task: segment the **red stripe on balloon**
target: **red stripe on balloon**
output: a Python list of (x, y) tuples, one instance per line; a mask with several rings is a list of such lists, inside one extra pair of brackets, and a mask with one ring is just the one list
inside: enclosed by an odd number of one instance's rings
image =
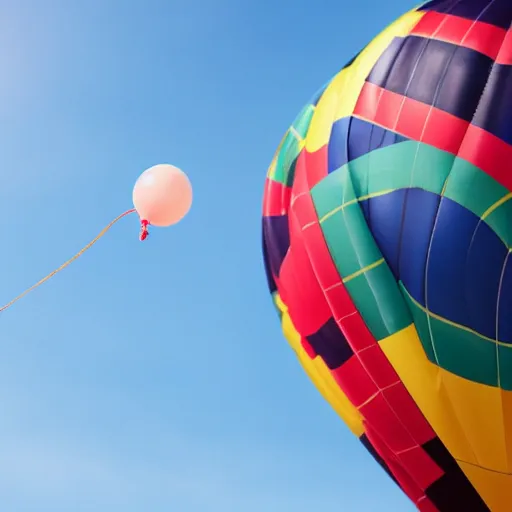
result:
[(512, 176), (504, 162), (512, 161), (512, 146), (490, 133), (446, 112), (426, 104), (389, 91), (367, 82), (364, 86), (357, 102), (354, 115), (364, 120), (371, 122), (412, 139), (431, 145), (441, 150), (454, 154), (478, 167), (509, 190), (512, 190)]
[[(332, 375), (339, 386), (355, 407), (359, 409), (366, 403), (370, 403), (379, 394), (379, 390), (375, 383), (360, 361), (356, 354), (354, 355), (340, 367), (331, 371)], [(397, 421), (393, 421), (393, 424), (396, 425)], [(409, 435), (405, 436), (410, 439)]]
[[(357, 357), (358, 365), (351, 359), (335, 371), (335, 378), (346, 382), (344, 389), (347, 395), (353, 395), (353, 402), (356, 406), (360, 406), (374, 395), (382, 392), (370, 373), (372, 365), (357, 353), (366, 350), (371, 346), (378, 346), (378, 342), (368, 329), (343, 283), (335, 266), (323, 235), (308, 187), (302, 167), (303, 163), (298, 161), (294, 191), (297, 195), (292, 201), (290, 217), (301, 226), (304, 244), (317, 280), (324, 293), (335, 320), (342, 331)], [(418, 428), (417, 421), (411, 422), (411, 428), (415, 431), (411, 434), (420, 445), (436, 436), (428, 423), (424, 418), (423, 428)], [(399, 382), (400, 378), (379, 347), (383, 357), (381, 361), (385, 368), (392, 373), (394, 377), (389, 384)], [(368, 383), (361, 385), (365, 378), (360, 371), (361, 367), (374, 385)], [(292, 237), (291, 246), (295, 243), (303, 244)], [(412, 398), (408, 395), (412, 406), (417, 408)], [(357, 373), (361, 380), (360, 383), (353, 373)], [(403, 421), (407, 422), (412, 418), (404, 418)], [(345, 372), (352, 374), (345, 377)]]
[(316, 151), (314, 152), (309, 152), (305, 149), (301, 152), (304, 154), (308, 183), (311, 190), (314, 186), (328, 175), (328, 145), (326, 144)]
[(415, 475), (416, 480), (422, 489), (426, 489), (436, 481), (442, 477), (444, 473), (440, 468), (430, 463), (430, 457), (424, 449), (420, 446), (416, 446), (411, 449), (398, 454), (397, 457), (401, 464), (409, 470), (411, 474)]
[(500, 51), (496, 60), (497, 63), (500, 64), (512, 65), (512, 29), (509, 29), (502, 44)]
[(433, 11), (429, 11), (424, 15), (409, 34), (443, 41), (474, 50), (486, 55), (500, 64), (512, 65), (512, 52), (500, 50), (503, 45), (510, 49), (510, 39), (505, 29), (486, 23), (459, 17), (448, 14), (444, 14)]
[(427, 496), (425, 496), (421, 498), (416, 502), (416, 506), (419, 512), (439, 512), (439, 510), (430, 500)]
[(263, 212), (263, 216), (279, 216), (287, 214), (290, 202), (291, 194), (291, 188), (281, 183), (268, 178), (267, 177), (264, 189)]
[(283, 302), (287, 305), (290, 316), (293, 320), (296, 330), (304, 337), (314, 334), (331, 318), (330, 309), (311, 264), (311, 260), (301, 233), (301, 227), (296, 218), (291, 214), (289, 218), (290, 238), (290, 246), (280, 269), (279, 276), (281, 287), (280, 292)]
[(372, 445), (382, 458), (393, 475), (405, 493), (414, 504), (418, 505), (428, 499), (425, 494), (425, 489), (421, 489), (412, 476), (405, 468), (390, 449), (385, 441), (377, 431), (369, 424), (365, 422), (366, 436)]
[[(443, 471), (428, 455), (420, 445), (434, 438), (435, 434), (412, 398), (366, 325), (346, 289), (333, 262), (322, 232), (310, 193), (312, 174), (306, 172), (309, 161), (304, 154), (298, 158), (289, 219), (291, 224), (297, 223), (301, 230), (292, 229), (291, 246), (303, 246), (307, 252), (312, 268), (334, 318), (356, 354), (340, 367), (331, 371), (333, 377), (350, 401), (360, 410), (368, 425), (378, 434), (385, 449), (381, 447), (380, 453), (386, 450), (393, 455), (393, 473), (402, 486), (406, 488), (415, 502), (425, 502), (424, 490), (442, 475)], [(301, 295), (307, 307), (311, 307), (314, 301), (307, 295)], [(419, 462), (411, 456), (419, 450), (423, 453)], [(301, 321), (289, 310), (293, 321)], [(289, 275), (286, 280), (294, 280), (293, 276)], [(282, 285), (286, 281), (281, 273)]]

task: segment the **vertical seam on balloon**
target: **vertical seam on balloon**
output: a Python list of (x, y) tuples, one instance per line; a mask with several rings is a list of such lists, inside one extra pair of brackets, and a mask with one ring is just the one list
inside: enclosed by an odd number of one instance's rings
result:
[[(396, 118), (392, 131), (396, 131), (401, 114), (407, 98), (407, 94), (419, 65), (421, 59), (429, 45), (431, 40), (426, 38), (418, 55), (410, 77), (406, 86)], [(400, 279), (401, 250), (403, 238), (403, 232), (405, 221), (409, 191), (408, 189), (405, 189), (404, 199), (401, 214), (401, 219), (397, 251), (397, 265), (398, 279)], [(409, 189), (412, 185), (415, 167), (420, 146), (428, 118), (427, 116), (420, 139), (417, 143), (417, 147), (411, 170)], [(431, 341), (432, 349), (438, 365), (439, 363), (436, 351), (432, 339)], [(433, 34), (439, 31), (445, 20), (443, 19)], [(377, 115), (378, 109), (376, 109), (375, 118)], [(383, 87), (384, 89), (386, 84), (385, 83)]]
[[(502, 419), (503, 421), (505, 416), (503, 404), (503, 390), (501, 386), (501, 377), (500, 356), (498, 328), (499, 316), (499, 307), (502, 281), (509, 257), (509, 251), (505, 256), (499, 283), (497, 300), (496, 305), (495, 332), (495, 350), (496, 364), (497, 386), (500, 398)], [(485, 218), (507, 201), (511, 196), (510, 192), (493, 204), (483, 213), (475, 227), (468, 249), (466, 260), (466, 267), (476, 235)], [(496, 58), (489, 69), (489, 74), (485, 85), (482, 91), (473, 119), (480, 104), (481, 99), (489, 86), (490, 78), (499, 58), (507, 32), (505, 32), (500, 45), (500, 49)], [(509, 453), (510, 449), (507, 444), (507, 439), (504, 432), (503, 442), (506, 454), (507, 468), (509, 468)], [(490, 2), (475, 21), (476, 22), (481, 16), (492, 4), (494, 0)], [(503, 240), (506, 247), (509, 245)], [(460, 144), (462, 148), (463, 140)], [(467, 127), (471, 126), (471, 122)]]
[[(347, 172), (350, 178), (351, 173), (351, 169), (350, 148), (350, 133), (352, 125), (354, 118), (354, 112), (358, 101), (360, 97), (364, 87), (365, 80), (359, 92), (351, 113), (349, 119), (347, 130), (346, 141), (345, 140), (347, 159)], [(350, 65), (356, 68), (360, 65), (359, 61), (359, 57), (364, 50), (372, 43), (368, 43), (359, 53), (354, 59), (353, 63)], [(354, 74), (350, 75), (349, 86), (351, 88), (355, 79), (356, 73), (352, 73)], [(373, 131), (373, 124), (371, 129)], [(340, 100), (341, 98), (341, 92), (340, 94)]]
[[(371, 144), (373, 134), (376, 123), (371, 123), (371, 127), (368, 145), (367, 173), (368, 178), (367, 181), (367, 195), (370, 188), (370, 161), (372, 157)], [(400, 47), (396, 53), (388, 70), (387, 70), (385, 78), (383, 84), (383, 90), (387, 84), (390, 75), (396, 63), (405, 43), (406, 37), (401, 39)], [(375, 109), (375, 115), (377, 114), (384, 91), (381, 91), (381, 94), (379, 95)], [(369, 228), (371, 231), (371, 204), (369, 201), (368, 206), (368, 220)], [(383, 131), (381, 144), (384, 139), (386, 131)], [(420, 22), (422, 18), (420, 18), (416, 25)], [(366, 84), (368, 76), (365, 81)], [(347, 145), (348, 143), (348, 137), (347, 139)]]
[[(499, 316), (502, 285), (506, 269), (510, 254), (510, 247), (502, 269), (498, 291), (496, 311), (496, 338), (499, 339)], [(503, 401), (503, 390), (501, 387), (501, 378), (499, 352), (499, 345), (496, 343), (497, 372), (498, 370), (498, 386), (500, 394), (500, 399), (503, 420), (505, 416)], [(507, 469), (510, 471), (509, 459), (510, 453), (510, 447), (508, 446), (506, 434), (504, 440), (506, 456)], [(498, 60), (503, 47), (504, 40), (508, 31), (507, 31), (501, 43), (496, 60)], [(509, 199), (510, 194), (504, 197), (502, 203), (495, 208), (497, 208), (507, 200)], [(488, 211), (484, 212), (484, 215), (488, 214)], [(512, 29), (511, 28), (510, 24), (508, 30)], [(486, 85), (489, 83), (489, 78)]]
[[(349, 123), (346, 140), (347, 150), (347, 177), (354, 192), (355, 192), (354, 184), (352, 174), (352, 166), (349, 157), (349, 146), (351, 122)], [(373, 134), (375, 125), (376, 124), (372, 123), (370, 133), (368, 145), (368, 155), (367, 177), (367, 196), (369, 189), (370, 170), (371, 148), (371, 138)], [(404, 46), (405, 38), (401, 40), (400, 48), (396, 53), (390, 66), (386, 73), (386, 83), (396, 63), (401, 50)], [(342, 208), (341, 212), (347, 227), (347, 233), (352, 243), (354, 240), (348, 223), (346, 220), (346, 213), (344, 208)], [(354, 104), (354, 111), (368, 77), (367, 76), (359, 93), (356, 101)], [(376, 111), (377, 113), (383, 93), (382, 90), (377, 100)], [(365, 276), (368, 285), (375, 299), (375, 293), (371, 286), (371, 284)], [(360, 267), (364, 266), (363, 265), (358, 253), (356, 251), (356, 255)], [(369, 230), (370, 217), (366, 222)], [(343, 193), (346, 193), (347, 187), (343, 187)], [(342, 198), (342, 204), (346, 203), (345, 198)], [(390, 42), (384, 51), (389, 48)], [(357, 59), (354, 64), (358, 65)], [(360, 204), (358, 201), (357, 203), (360, 209)], [(353, 120), (353, 110), (351, 117)], [(353, 80), (353, 75), (350, 79)], [(339, 277), (343, 280), (342, 276)]]
[[(413, 163), (413, 168), (411, 174), (411, 183), (412, 185), (414, 171), (416, 166), (420, 145), (423, 139), (428, 123), (433, 111), (436, 100), (441, 90), (442, 85), (450, 64), (453, 59), (458, 47), (456, 46), (450, 58), (446, 64), (435, 91), (432, 103), (424, 123), (422, 132), (419, 139)], [(427, 304), (427, 294), (426, 290), (427, 282), (427, 271), (432, 239), (433, 239), (434, 231), (442, 200), (447, 184), (449, 175), (453, 169), (453, 165), (457, 155), (454, 155), (454, 159), (451, 167), (445, 179), (441, 192), (430, 240), (425, 269), (425, 304)], [(431, 328), (429, 317), (427, 315), (427, 319), (429, 326), (429, 332), (434, 356), (438, 365), (439, 363)], [(443, 18), (431, 36), (435, 36), (439, 31), (448, 18)], [(460, 41), (463, 42), (477, 21), (478, 17), (471, 25)], [(448, 9), (448, 13), (462, 1), (458, 0)], [(466, 133), (469, 126), (466, 129)]]
[[(427, 124), (440, 89), (440, 85), (443, 81), (452, 60), (455, 54), (456, 48), (447, 63), (438, 85), (437, 89), (434, 93), (432, 104), (424, 123), (423, 130), (417, 143), (416, 149), (411, 170), (409, 188), (411, 188), (414, 180), (414, 176), (421, 144)], [(426, 39), (426, 42), (421, 51), (408, 83), (406, 87), (397, 117), (393, 130), (396, 131), (406, 100), (408, 91), (412, 83), (414, 75), (418, 68), (420, 59), (433, 39)], [(398, 260), (397, 264), (398, 278), (400, 280), (400, 269), (402, 257), (403, 229), (404, 228), (409, 192), (406, 188), (402, 210), (402, 214), (398, 248), (397, 255)], [(438, 33), (447, 21), (445, 17), (439, 24), (436, 29), (432, 34), (432, 38)], [(433, 339), (431, 336), (431, 344), (434, 356), (439, 366), (439, 362)]]
[[(443, 198), (450, 175), (453, 169), (456, 158), (454, 158), (450, 169), (446, 176), (435, 216), (428, 248), (425, 268), (424, 285), (424, 300), (426, 308), (428, 312), (427, 319), (429, 334), (436, 359), (437, 361), (437, 355), (434, 342), (432, 328), (430, 312), (428, 305), (428, 271), (433, 240), (439, 218), (439, 214)], [(492, 4), (495, 0), (491, 0), (487, 5), (473, 22), (462, 39), (462, 42), (466, 38), (475, 24), (483, 14)], [(465, 129), (464, 135), (459, 145), (459, 148), (455, 157), (457, 157), (463, 145), (472, 122), (469, 122)], [(476, 461), (480, 463), (476, 453), (465, 431), (466, 430), (462, 430), (463, 433)], [(434, 107), (432, 105), (429, 110), (420, 139), (420, 142), (423, 138), (427, 124)], [(488, 79), (482, 91), (482, 96), (489, 82), (490, 74), (492, 70), (491, 66)], [(447, 394), (448, 400), (452, 403), (452, 398)], [(443, 382), (441, 373), (441, 384)], [(456, 3), (451, 9), (457, 5)], [(435, 105), (435, 97), (433, 103)], [(457, 415), (454, 416), (458, 420)], [(444, 79), (444, 73), (442, 79)], [(480, 101), (477, 103), (477, 107)]]
[[(423, 46), (418, 55), (410, 77), (405, 89), (396, 118), (395, 123), (391, 130), (396, 132), (401, 115), (406, 102), (408, 92), (416, 72), (418, 69), (420, 60), (426, 51), (432, 39), (425, 38)], [(402, 207), (401, 219), (397, 251), (397, 267), (398, 279), (400, 279), (400, 270), (402, 255), (403, 234), (408, 200), (409, 196), (409, 189), (405, 189), (404, 199)], [(410, 175), (410, 183), (409, 188), (411, 188), (421, 140), (418, 141), (414, 159)], [(444, 18), (432, 35), (434, 36), (441, 28), (445, 22)], [(437, 362), (437, 355), (434, 347), (432, 349)]]
[(500, 279), (498, 287), (498, 291), (496, 305), (495, 331), (496, 344), (495, 345), (496, 349), (496, 353), (498, 368), (498, 387), (500, 390), (500, 395), (502, 391), (501, 384), (499, 361), (499, 344), (497, 343), (499, 339), (499, 329), (500, 307), (501, 295), (503, 287), (502, 287), (505, 274), (507, 266), (511, 252), (509, 249), (505, 257), (502, 267), (500, 275)]
[[(510, 251), (505, 257), (504, 263), (502, 269), (502, 274), (500, 278), (496, 308), (496, 322), (495, 337), (496, 339), (495, 346), (497, 377), (497, 389), (498, 387), (501, 406), (502, 424), (503, 424), (505, 416), (503, 401), (503, 390), (501, 386), (500, 355), (499, 345), (497, 342), (499, 338), (498, 333), (499, 311), (500, 296), (502, 287), (502, 281), (507, 264)], [(501, 52), (502, 52), (503, 44), (507, 33), (506, 31), (503, 35), (497, 57), (494, 61), (491, 66), (487, 80), (478, 103), (472, 120), (474, 119), (482, 98), (489, 85), (491, 76)], [(509, 470), (509, 457), (510, 447), (508, 446), (506, 433), (503, 431), (503, 441), (506, 457), (506, 466)], [(469, 257), (470, 249), (471, 248), (479, 226), (483, 220), (482, 216), (477, 225), (473, 234), (466, 260), (466, 264)], [(494, 2), (494, 0), (491, 0), (489, 3), (476, 19), (474, 23), (476, 23), (479, 19)], [(494, 205), (484, 213), (484, 216), (490, 214)], [(500, 206), (501, 203), (495, 206), (496, 208)], [(463, 143), (462, 141), (459, 151)]]
[[(412, 185), (414, 175), (420, 149), (426, 129), (432, 114), (436, 100), (441, 90), (441, 86), (451, 63), (458, 48), (455, 48), (450, 58), (446, 64), (437, 86), (433, 99), (432, 104), (426, 117), (423, 126), (422, 132), (417, 145), (412, 166), (410, 186)], [(456, 160), (454, 155), (451, 168), (448, 172), (440, 194), (440, 196), (431, 233), (425, 266), (425, 274), (424, 278), (425, 282), (425, 305), (427, 298), (427, 292), (426, 288), (427, 284), (427, 271), (430, 252), (435, 226), (439, 212), (448, 177), (453, 168), (453, 162)], [(433, 353), (437, 364), (439, 367), (439, 360), (435, 345), (430, 322), (428, 315), (427, 316), (427, 320), (429, 328), (429, 335)], [(405, 212), (407, 199), (407, 195), (404, 201), (404, 215), (402, 222), (405, 220)], [(439, 30), (446, 18), (442, 20), (434, 34)]]

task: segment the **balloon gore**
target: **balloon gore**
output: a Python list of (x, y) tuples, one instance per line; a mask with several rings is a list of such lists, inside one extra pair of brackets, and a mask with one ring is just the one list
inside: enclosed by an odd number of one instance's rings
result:
[(167, 164), (158, 164), (144, 171), (135, 184), (133, 191), (133, 200), (134, 206), (141, 219), (154, 226), (167, 227), (180, 221), (188, 212), (192, 203), (192, 186), (186, 174), (177, 167)]

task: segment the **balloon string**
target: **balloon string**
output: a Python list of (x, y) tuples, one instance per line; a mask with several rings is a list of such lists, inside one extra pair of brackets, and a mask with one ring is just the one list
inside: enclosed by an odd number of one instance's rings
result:
[(0, 308), (0, 313), (9, 308), (29, 293), (43, 284), (68, 266), (77, 259), (89, 249), (97, 242), (119, 221), (126, 216), (136, 211), (134, 208), (121, 214), (112, 221), (90, 242), (75, 255), (45, 277), (19, 295), (13, 299), (7, 304)]

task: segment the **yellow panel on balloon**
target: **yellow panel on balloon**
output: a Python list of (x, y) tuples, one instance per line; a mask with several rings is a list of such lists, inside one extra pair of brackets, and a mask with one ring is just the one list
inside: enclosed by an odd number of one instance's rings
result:
[(282, 315), (282, 327), (284, 335), (292, 348), (295, 352), (303, 368), (316, 387), (324, 398), (333, 408), (354, 434), (359, 437), (364, 433), (361, 414), (352, 404), (336, 383), (328, 368), (320, 357), (316, 357), (312, 360), (302, 346), (300, 336), (293, 324), (288, 313), (286, 305), (283, 303), (278, 294), (275, 295), (275, 303)]
[[(493, 511), (509, 511), (512, 503), (512, 477), (509, 473), (512, 465), (512, 393), (495, 387), (487, 386), (467, 380), (448, 372), (429, 361), (417, 334), (416, 329), (413, 325), (381, 341), (380, 345), (407, 388), (438, 436), (459, 464), (469, 479)], [(507, 502), (500, 501), (507, 497)]]

